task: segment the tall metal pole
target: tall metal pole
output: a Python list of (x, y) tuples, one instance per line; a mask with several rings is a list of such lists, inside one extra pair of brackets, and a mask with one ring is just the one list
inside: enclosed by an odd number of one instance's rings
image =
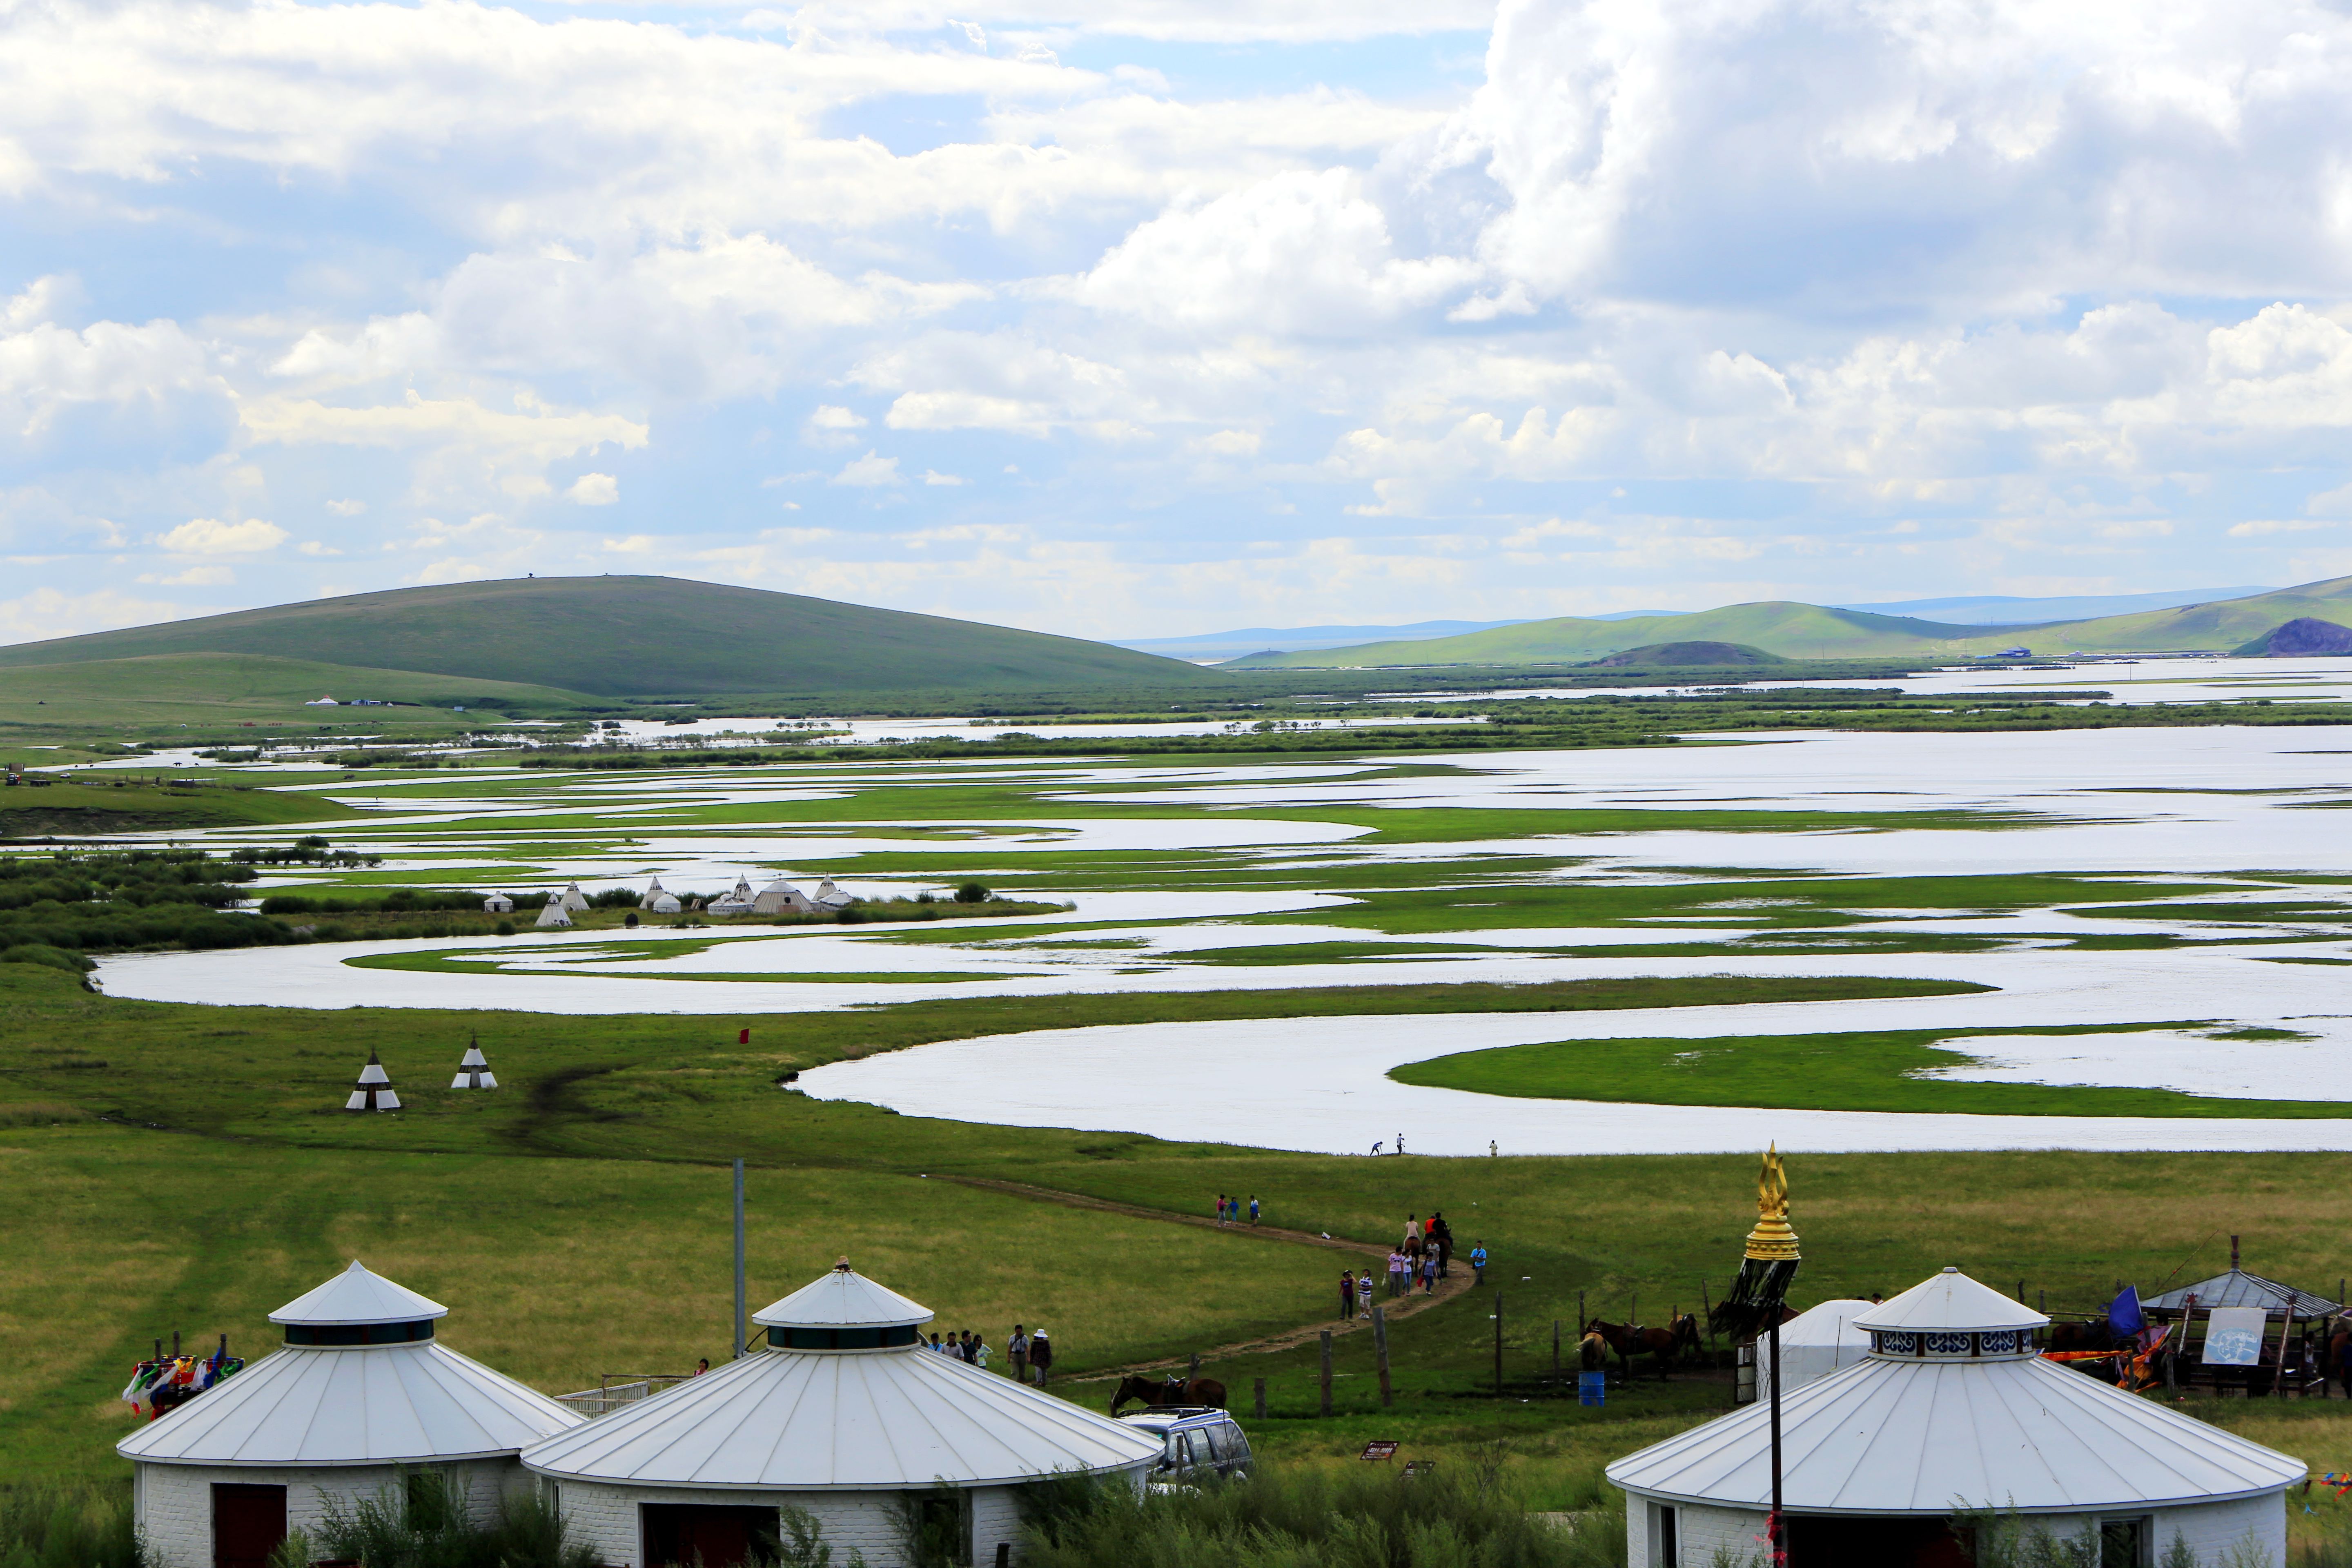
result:
[(734, 1287), (733, 1349), (730, 1359), (740, 1359), (746, 1352), (747, 1330), (744, 1161), (738, 1156), (733, 1162), (733, 1245)]
[(1788, 1562), (1785, 1519), (1783, 1513), (1781, 1407), (1782, 1368), (1780, 1329), (1780, 1313), (1776, 1302), (1771, 1312), (1769, 1324), (1770, 1364), (1769, 1416), (1770, 1436), (1771, 1508), (1768, 1528), (1774, 1568), (1785, 1568)]

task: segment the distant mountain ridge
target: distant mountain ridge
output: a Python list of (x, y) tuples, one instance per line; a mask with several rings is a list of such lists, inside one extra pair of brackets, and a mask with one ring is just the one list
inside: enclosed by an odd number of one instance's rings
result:
[(1197, 666), (1080, 639), (749, 588), (651, 576), (532, 577), (390, 590), (0, 647), (0, 667), (59, 665), (165, 655), (230, 654), (541, 687), (610, 698), (877, 690), (1043, 689), (1138, 681), (1163, 684), (1211, 679)]
[(1784, 658), (1874, 658), (1954, 660), (2026, 647), (2037, 654), (2231, 651), (2296, 618), (2340, 620), (2352, 616), (2352, 578), (2339, 578), (2235, 598), (2072, 621), (1985, 626), (1950, 623), (1785, 601), (1742, 605), (1688, 614), (1609, 620), (1572, 617), (1537, 621), (1457, 637), (1420, 641), (1391, 641), (1313, 652), (1254, 656), (1234, 661), (1225, 668), (1348, 668), (1590, 662), (1610, 654), (1654, 644), (1697, 642), (1739, 643)]

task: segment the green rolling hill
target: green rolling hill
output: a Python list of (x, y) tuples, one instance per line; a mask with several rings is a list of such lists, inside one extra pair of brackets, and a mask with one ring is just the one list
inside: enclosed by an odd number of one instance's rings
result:
[(577, 692), (499, 680), (472, 679), (246, 654), (185, 653), (0, 668), (0, 721), (20, 725), (73, 719), (113, 723), (229, 722), (284, 723), (294, 719), (364, 722), (372, 710), (305, 710), (302, 704), (327, 695), (347, 704), (359, 698), (445, 710), (460, 705), (486, 715), (573, 707), (591, 700)]
[(1690, 614), (1606, 621), (1572, 617), (1530, 622), (1448, 638), (1367, 644), (1357, 647), (1253, 655), (1219, 668), (1335, 668), (1591, 662), (1612, 654), (1658, 644), (1701, 642), (1738, 644), (1790, 659), (1952, 659), (2025, 646), (2037, 654), (2230, 651), (2253, 641), (2287, 621), (2304, 617), (2342, 620), (2352, 616), (2352, 576), (2225, 601), (2093, 619), (2024, 626), (1961, 626), (1782, 601), (1741, 605)]
[(1142, 682), (1163, 686), (1217, 678), (1181, 661), (1067, 637), (747, 588), (660, 577), (604, 576), (479, 582), (379, 592), (0, 647), (0, 670), (196, 655), (230, 655), (347, 668), (322, 689), (415, 700), (356, 688), (403, 671), (456, 700), (485, 682), (549, 690), (563, 699), (838, 692), (920, 689), (1008, 690)]

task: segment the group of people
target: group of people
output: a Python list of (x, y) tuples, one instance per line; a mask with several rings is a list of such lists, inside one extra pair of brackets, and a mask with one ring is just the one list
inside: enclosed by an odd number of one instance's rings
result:
[[(1243, 1223), (1243, 1199), (1237, 1194), (1220, 1194), (1217, 1197), (1215, 1206), (1216, 1222), (1221, 1226)], [(1255, 1226), (1260, 1220), (1260, 1201), (1253, 1194), (1247, 1199), (1247, 1222)]]
[[(1022, 1324), (1015, 1325), (1007, 1345), (1013, 1378), (1027, 1385), (1033, 1367), (1036, 1373), (1035, 1386), (1044, 1387), (1054, 1358), (1049, 1337), (1042, 1328), (1032, 1335)], [(982, 1336), (966, 1329), (949, 1335), (943, 1342), (940, 1335), (933, 1331), (925, 1349), (937, 1353), (952, 1356), (984, 1371), (989, 1366), (990, 1348)]]
[[(1425, 1219), (1410, 1215), (1400, 1245), (1391, 1252), (1387, 1258), (1388, 1297), (1392, 1300), (1409, 1295), (1417, 1282), (1424, 1295), (1433, 1295), (1437, 1282), (1449, 1277), (1454, 1242), (1450, 1227), (1440, 1211)], [(1375, 1289), (1374, 1276), (1368, 1268), (1358, 1274), (1343, 1268), (1339, 1281), (1341, 1317), (1346, 1320), (1370, 1310)], [(1467, 1259), (1475, 1272), (1474, 1283), (1482, 1283), (1487, 1256), (1482, 1243), (1475, 1245)]]

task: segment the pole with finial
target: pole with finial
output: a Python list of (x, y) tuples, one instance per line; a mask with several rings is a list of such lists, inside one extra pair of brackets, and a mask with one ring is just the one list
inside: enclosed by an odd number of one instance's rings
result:
[(1710, 1310), (1710, 1327), (1738, 1338), (1763, 1334), (1769, 1337), (1769, 1363), (1770, 1510), (1767, 1527), (1773, 1568), (1785, 1568), (1788, 1561), (1786, 1523), (1783, 1510), (1781, 1405), (1782, 1364), (1779, 1332), (1788, 1293), (1801, 1262), (1797, 1236), (1789, 1223), (1786, 1176), (1775, 1144), (1764, 1154), (1758, 1186), (1758, 1221), (1747, 1238), (1742, 1265), (1728, 1294)]

